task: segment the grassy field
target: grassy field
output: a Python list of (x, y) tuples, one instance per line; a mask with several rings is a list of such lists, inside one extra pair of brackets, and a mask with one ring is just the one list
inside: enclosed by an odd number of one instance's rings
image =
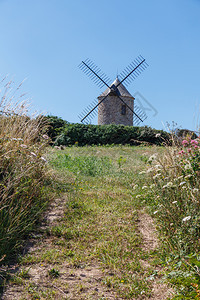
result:
[[(160, 147), (133, 147), (129, 146), (97, 147), (77, 147), (73, 146), (63, 150), (49, 149), (47, 157), (54, 179), (54, 188), (59, 192), (59, 196), (53, 200), (44, 224), (32, 237), (29, 249), (19, 260), (19, 269), (11, 274), (9, 283), (2, 299), (135, 299), (168, 299), (171, 291), (177, 299), (196, 299), (198, 284), (198, 280), (191, 281), (191, 278), (195, 277), (190, 268), (174, 267), (173, 260), (166, 251), (166, 243), (160, 243), (154, 222), (147, 212), (155, 213), (155, 204), (152, 200), (152, 196), (146, 191), (152, 183), (152, 175), (146, 171), (152, 163), (153, 154), (162, 155), (164, 148)], [(174, 272), (177, 280), (171, 280), (172, 288), (168, 284), (170, 280), (168, 274)], [(183, 289), (185, 277), (189, 279), (187, 289)], [(161, 230), (159, 234), (162, 241), (166, 241)], [(180, 264), (180, 259), (173, 259)], [(173, 255), (180, 255), (173, 251)], [(188, 276), (183, 272), (188, 272)]]

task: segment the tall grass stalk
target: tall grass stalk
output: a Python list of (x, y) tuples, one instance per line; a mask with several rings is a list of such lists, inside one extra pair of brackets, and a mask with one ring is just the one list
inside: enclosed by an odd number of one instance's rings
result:
[(44, 123), (42, 116), (35, 116), (31, 117), (27, 115), (28, 110), (26, 101), (22, 101), (23, 97), (16, 97), (19, 87), (14, 92), (10, 83), (4, 84), (0, 105), (0, 255), (1, 263), (10, 260), (11, 257), (22, 244), (22, 240), (31, 229), (34, 223), (38, 220), (46, 201), (44, 193), (45, 177), (46, 168), (45, 163), (45, 159), (42, 155), (48, 142), (48, 138), (45, 134), (47, 124)]
[[(149, 158), (150, 167), (146, 170), (146, 175), (148, 179), (148, 184), (140, 190), (153, 215), (157, 220), (157, 227), (160, 231), (163, 242), (162, 245), (167, 257), (167, 262), (173, 261), (176, 271), (172, 271), (169, 276), (173, 277), (173, 282), (184, 286), (180, 293), (186, 297), (190, 292), (189, 297), (196, 295), (194, 291), (200, 289), (200, 222), (200, 143), (200, 138), (193, 139), (189, 136), (184, 139), (175, 143), (170, 147), (166, 147), (164, 153), (160, 155), (156, 154)], [(195, 298), (186, 298), (190, 300)]]

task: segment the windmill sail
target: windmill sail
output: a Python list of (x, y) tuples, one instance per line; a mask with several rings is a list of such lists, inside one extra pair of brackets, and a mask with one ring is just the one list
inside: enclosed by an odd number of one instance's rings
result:
[(141, 109), (135, 105), (133, 109), (128, 105), (127, 101), (123, 100), (124, 95), (121, 91), (125, 91), (125, 94), (129, 94), (128, 97), (134, 99), (128, 92), (123, 84), (128, 85), (136, 78), (140, 75), (140, 73), (146, 69), (148, 65), (145, 60), (142, 56), (138, 56), (124, 71), (120, 73), (119, 77), (111, 84), (110, 79), (89, 59), (82, 61), (79, 66), (82, 71), (87, 75), (101, 88), (104, 86), (108, 87), (102, 95), (101, 100), (99, 96), (99, 99), (98, 103), (93, 101), (93, 103), (86, 108), (79, 116), (82, 123), (90, 123), (92, 119), (97, 115), (97, 109), (101, 103), (110, 97), (114, 96), (120, 100), (132, 113), (134, 124), (138, 124), (144, 121), (147, 117), (145, 113)]

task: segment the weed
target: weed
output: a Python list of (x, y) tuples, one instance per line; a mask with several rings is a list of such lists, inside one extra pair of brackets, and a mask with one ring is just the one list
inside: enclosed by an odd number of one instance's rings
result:
[(60, 276), (60, 275), (59, 271), (53, 268), (52, 269), (48, 271), (49, 276), (52, 277), (56, 278)]

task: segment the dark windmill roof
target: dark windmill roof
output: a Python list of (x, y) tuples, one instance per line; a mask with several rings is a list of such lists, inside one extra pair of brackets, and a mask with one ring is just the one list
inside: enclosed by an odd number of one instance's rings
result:
[[(117, 87), (118, 91), (118, 94), (119, 96), (133, 98), (134, 100), (134, 98), (128, 91), (123, 84), (121, 84)], [(110, 89), (108, 88), (97, 98), (101, 97), (105, 97), (110, 91)], [(113, 82), (111, 86), (114, 85), (115, 85), (115, 86), (119, 84), (120, 82), (118, 78), (119, 77), (117, 77), (114, 82)]]

